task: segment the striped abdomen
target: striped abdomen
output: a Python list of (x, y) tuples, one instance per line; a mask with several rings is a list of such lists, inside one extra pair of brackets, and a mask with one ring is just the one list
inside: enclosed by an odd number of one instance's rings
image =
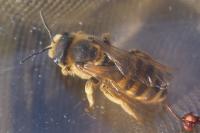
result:
[(156, 87), (147, 86), (147, 85), (139, 81), (134, 81), (131, 79), (127, 80), (129, 79), (122, 78), (121, 80), (116, 83), (120, 86), (120, 87), (129, 97), (142, 101), (146, 103), (153, 103), (161, 102), (166, 99), (167, 89), (162, 88), (158, 86)]
[[(146, 103), (155, 103), (162, 102), (166, 97), (167, 91), (164, 80), (164, 73), (159, 72), (153, 65), (149, 64), (144, 64), (144, 62), (140, 61), (137, 62), (140, 63), (136, 65), (141, 69), (137, 69), (136, 73), (137, 79), (131, 78), (127, 77), (129, 76), (124, 76), (115, 66), (111, 66), (111, 68), (109, 68), (109, 73), (105, 72), (107, 74), (104, 74), (103, 78), (106, 78), (111, 80), (114, 81), (122, 92), (131, 98), (133, 98), (142, 101)], [(96, 72), (98, 76), (100, 74)]]

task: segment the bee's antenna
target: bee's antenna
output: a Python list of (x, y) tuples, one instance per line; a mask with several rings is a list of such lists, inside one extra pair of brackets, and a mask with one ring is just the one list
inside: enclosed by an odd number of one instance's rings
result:
[(49, 47), (46, 47), (38, 51), (31, 54), (20, 61), (20, 64), (22, 64), (29, 59), (34, 56), (42, 53), (52, 48), (53, 47), (47, 46)]
[[(53, 47), (48, 46), (38, 51), (31, 54), (20, 61), (20, 64), (22, 64), (26, 61), (30, 59), (30, 58), (34, 56), (42, 53), (52, 48)], [(40, 11), (40, 16), (43, 24), (49, 35), (50, 39), (53, 43), (55, 43), (52, 37), (52, 34), (45, 21), (41, 10)]]
[(52, 33), (48, 26), (47, 25), (43, 16), (43, 14), (41, 10), (40, 11), (40, 16), (43, 24), (49, 35), (51, 41), (53, 41), (55, 43), (52, 37)]

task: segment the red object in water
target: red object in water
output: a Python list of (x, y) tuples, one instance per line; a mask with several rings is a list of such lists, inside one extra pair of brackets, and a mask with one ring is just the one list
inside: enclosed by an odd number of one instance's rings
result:
[(186, 114), (182, 117), (183, 127), (186, 131), (192, 131), (193, 129), (196, 125), (196, 124), (200, 124), (200, 117), (196, 116), (191, 112)]

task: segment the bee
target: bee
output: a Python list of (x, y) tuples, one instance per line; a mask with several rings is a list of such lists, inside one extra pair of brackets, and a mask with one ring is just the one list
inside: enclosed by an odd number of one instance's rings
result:
[[(48, 55), (60, 68), (63, 75), (67, 76), (68, 75), (81, 77), (79, 78), (86, 80), (85, 89), (86, 96), (89, 104), (89, 108), (94, 108), (95, 103), (94, 92), (98, 89), (111, 101), (121, 106), (123, 110), (135, 119), (140, 120), (135, 109), (130, 106), (134, 101), (138, 101), (145, 104), (158, 104), (164, 102), (166, 98), (167, 94), (167, 88), (170, 75), (171, 75), (170, 70), (167, 66), (163, 65), (156, 61), (151, 57), (147, 54), (141, 51), (137, 50), (133, 50), (129, 51), (123, 50), (114, 46), (110, 40), (110, 35), (106, 33), (99, 37), (87, 34), (83, 32), (79, 31), (80, 32), (74, 32), (72, 33), (66, 32), (62, 34), (57, 34), (52, 38), (49, 46), (35, 54), (38, 54), (44, 51), (48, 50)], [(32, 56), (31, 54), (21, 62), (23, 62)]]

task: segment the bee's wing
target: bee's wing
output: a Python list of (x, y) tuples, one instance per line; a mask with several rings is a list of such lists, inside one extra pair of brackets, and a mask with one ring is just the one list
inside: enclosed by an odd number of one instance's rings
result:
[(149, 64), (151, 64), (157, 69), (163, 72), (169, 72), (169, 74), (172, 70), (172, 69), (162, 64), (161, 64), (152, 58), (151, 56), (144, 52), (137, 50), (133, 50), (129, 52), (134, 56), (136, 57), (134, 58), (140, 59)]
[(85, 65), (84, 64), (83, 71), (84, 71), (90, 75), (94, 77), (103, 79), (107, 79), (111, 80), (109, 79), (114, 79), (120, 75), (116, 75), (118, 74), (122, 74), (118, 72), (118, 70), (115, 65), (111, 66), (102, 66), (94, 65), (89, 63)]
[(128, 53), (129, 52), (118, 48), (111, 45), (102, 45), (102, 47), (105, 53), (108, 57), (108, 58), (114, 62), (116, 66), (123, 75), (128, 76), (132, 70), (133, 73), (136, 70), (135, 59), (129, 56), (131, 55)]
[(139, 80), (145, 84), (149, 86), (166, 86), (168, 83), (168, 79), (169, 81), (171, 76), (170, 72), (170, 69), (167, 67), (159, 63), (153, 59), (147, 54), (143, 52), (136, 50), (130, 52), (123, 50), (111, 45), (107, 45), (102, 43), (99, 43), (99, 44), (105, 52), (105, 53), (111, 61), (113, 61), (116, 66), (123, 75), (128, 78), (132, 78), (134, 80)]
[[(145, 53), (141, 51), (137, 50), (134, 50), (129, 53), (136, 59), (136, 74), (139, 79), (143, 81), (144, 81), (144, 83), (148, 85), (155, 86), (159, 85), (159, 86), (163, 87), (168, 85), (168, 81), (170, 80), (172, 76), (171, 71), (172, 73), (172, 69), (162, 64), (161, 64), (152, 58), (152, 57)], [(145, 69), (144, 70), (143, 69), (141, 73), (141, 68)]]

